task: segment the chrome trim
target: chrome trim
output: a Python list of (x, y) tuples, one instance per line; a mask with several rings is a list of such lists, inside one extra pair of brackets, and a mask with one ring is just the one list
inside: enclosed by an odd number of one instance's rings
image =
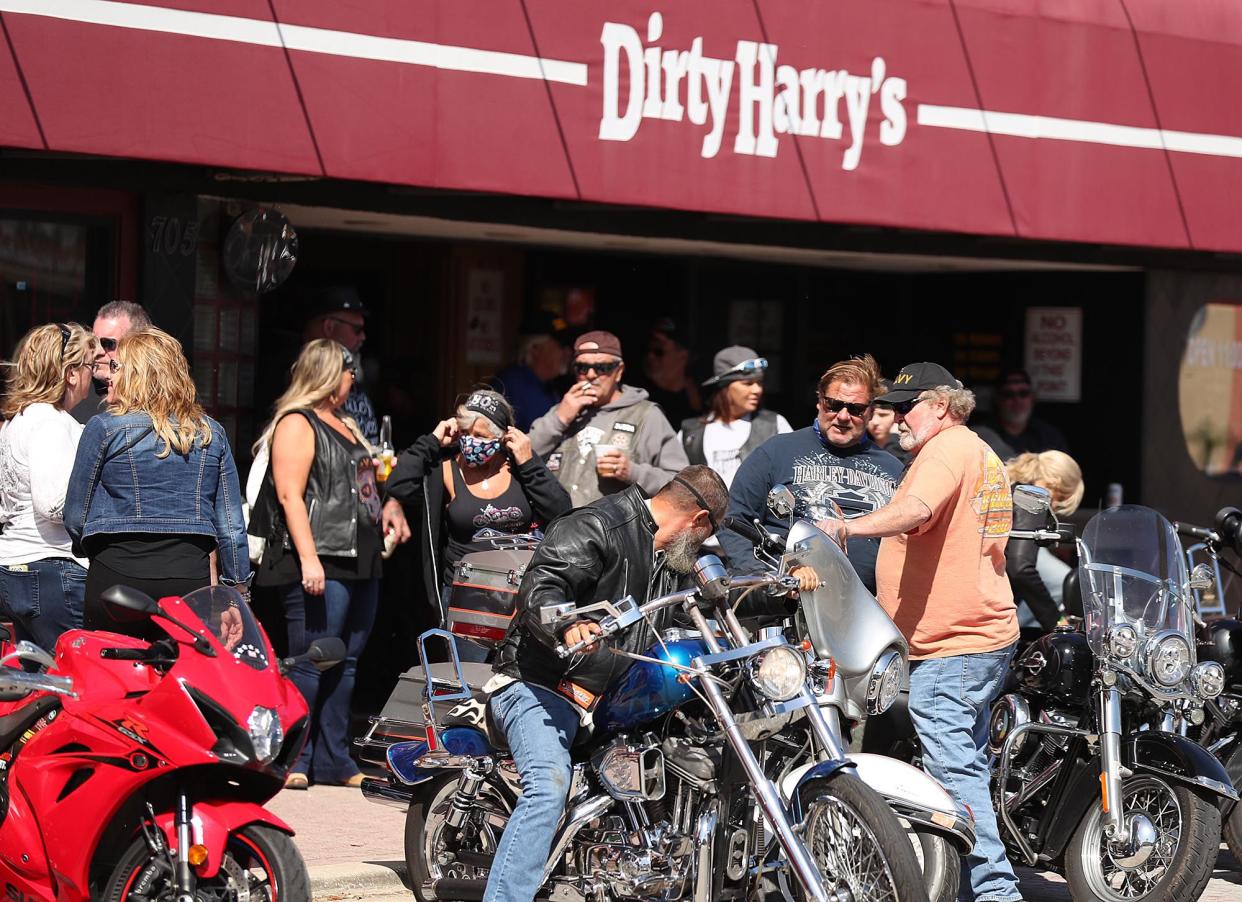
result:
[(717, 828), (718, 816), (717, 812), (719, 801), (712, 800), (698, 819), (694, 838), (695, 860), (695, 873), (693, 897), (694, 902), (713, 902), (712, 898), (714, 843)]
[(1029, 732), (1036, 732), (1067, 736), (1093, 736), (1088, 731), (1078, 728), (1070, 728), (1036, 722), (1032, 722), (1013, 729), (1007, 736), (998, 759), (998, 766), (995, 806), (998, 816), (1023, 857), (1025, 865), (1034, 866), (1040, 860), (1014, 822), (1005, 802), (1005, 794), (1010, 775), (1009, 760), (1013, 753), (1013, 746), (1018, 738)]
[(1098, 699), (1100, 708), (1101, 726), (1100, 736), (1101, 768), (1108, 804), (1102, 815), (1105, 836), (1112, 841), (1129, 842), (1129, 828), (1126, 822), (1123, 802), (1121, 741), (1122, 727), (1120, 691), (1114, 686), (1100, 688)]
[(412, 792), (404, 791), (394, 786), (388, 781), (368, 777), (363, 779), (361, 790), (363, 797), (373, 802), (395, 808), (402, 811), (407, 811), (413, 796)]
[(606, 795), (601, 795), (575, 806), (567, 815), (554, 841), (540, 881), (540, 888), (546, 883), (572, 840), (584, 825), (598, 817), (613, 806), (615, 799)]
[(1166, 776), (1177, 781), (1193, 783), (1223, 796), (1232, 801), (1239, 801), (1239, 794), (1233, 786), (1204, 776), (1196, 776), (1192, 777), (1165, 769), (1156, 767), (1146, 763), (1136, 764), (1141, 770)]
[(959, 854), (967, 854), (974, 846), (976, 839), (976, 832), (973, 822), (961, 816), (917, 805), (906, 800), (880, 793), (889, 806), (898, 817), (957, 842), (959, 846)]

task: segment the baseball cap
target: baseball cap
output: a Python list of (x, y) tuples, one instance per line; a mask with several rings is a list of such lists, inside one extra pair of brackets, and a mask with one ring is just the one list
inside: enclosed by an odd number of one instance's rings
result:
[(344, 311), (356, 312), (364, 316), (369, 315), (369, 311), (365, 306), (356, 288), (350, 286), (337, 285), (326, 287), (318, 291), (314, 297), (313, 304), (314, 315), (321, 315)]
[(892, 389), (881, 397), (884, 402), (889, 404), (916, 399), (922, 392), (944, 386), (961, 388), (962, 384), (947, 369), (933, 362), (921, 362), (905, 365), (892, 381)]
[(584, 353), (597, 353), (608, 354), (619, 358), (623, 357), (620, 340), (613, 334), (607, 331), (597, 330), (585, 333), (577, 338), (574, 343), (573, 350), (575, 356)]
[(519, 334), (523, 336), (541, 336), (545, 335), (551, 337), (563, 345), (567, 345), (569, 341), (568, 325), (565, 319), (552, 312), (544, 310), (537, 310), (528, 314), (522, 319), (519, 329)]
[(713, 361), (713, 376), (701, 384), (706, 387), (762, 376), (768, 365), (766, 358), (760, 357), (754, 349), (743, 346), (730, 346), (723, 349), (716, 354)]
[(662, 316), (651, 325), (650, 332), (661, 334), (686, 349), (690, 346), (689, 337), (676, 320), (668, 316)]

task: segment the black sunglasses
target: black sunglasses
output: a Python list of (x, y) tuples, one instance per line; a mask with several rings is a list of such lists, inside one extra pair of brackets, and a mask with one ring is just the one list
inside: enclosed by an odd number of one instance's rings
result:
[(118, 346), (118, 338), (99, 337), (98, 340), (104, 351), (109, 352), (115, 352)]
[(820, 399), (826, 409), (830, 412), (835, 414), (840, 412), (842, 409), (846, 409), (852, 417), (858, 418), (863, 416), (871, 405), (870, 401), (866, 403), (856, 402), (846, 402), (842, 400), (821, 395)]
[(621, 365), (622, 361), (614, 361), (603, 363), (591, 363), (575, 362), (573, 365), (574, 372), (579, 376), (584, 376), (593, 370), (598, 375), (605, 376), (610, 374), (617, 370)]
[(65, 325), (57, 323), (57, 327), (61, 335), (62, 341), (60, 351), (60, 360), (63, 363), (69, 341), (71, 337), (71, 331)]
[(914, 406), (927, 399), (925, 398), (917, 398), (899, 402), (892, 402), (889, 406), (898, 414), (903, 416), (909, 413)]

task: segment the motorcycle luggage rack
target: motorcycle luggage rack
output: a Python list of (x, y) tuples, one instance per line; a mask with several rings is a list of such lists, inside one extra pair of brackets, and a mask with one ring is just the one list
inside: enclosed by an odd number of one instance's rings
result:
[[(424, 632), (418, 637), (419, 651), (427, 679), (424, 689), (424, 713), (428, 745), (435, 749), (435, 731), (440, 727), (435, 712), (436, 703), (455, 703), (472, 700), (473, 696), (461, 666), (454, 635), (446, 630), (436, 628)], [(456, 682), (435, 677), (427, 663), (430, 659), (427, 652), (428, 641), (437, 639), (444, 643), (456, 676)]]

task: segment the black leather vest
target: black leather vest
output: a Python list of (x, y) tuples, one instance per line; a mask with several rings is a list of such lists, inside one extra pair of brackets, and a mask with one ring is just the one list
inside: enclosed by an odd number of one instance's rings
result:
[[(331, 428), (325, 424), (308, 408), (288, 412), (305, 416), (313, 428), (315, 436), (315, 454), (308, 477), (304, 498), (318, 555), (355, 558), (358, 552), (358, 522), (360, 510), (357, 481), (358, 464), (370, 456), (369, 449), (360, 444), (349, 450), (331, 434)], [(292, 551), (283, 511), (276, 497), (272, 471), (270, 465), (251, 518), (249, 532), (273, 542), (281, 542), (286, 550)]]
[[(740, 450), (740, 457), (743, 461), (751, 452), (777, 433), (778, 429), (777, 413), (761, 409), (752, 420), (750, 434)], [(701, 417), (684, 420), (681, 426), (683, 444), (690, 464), (707, 465), (704, 450), (704, 433), (706, 424)]]

